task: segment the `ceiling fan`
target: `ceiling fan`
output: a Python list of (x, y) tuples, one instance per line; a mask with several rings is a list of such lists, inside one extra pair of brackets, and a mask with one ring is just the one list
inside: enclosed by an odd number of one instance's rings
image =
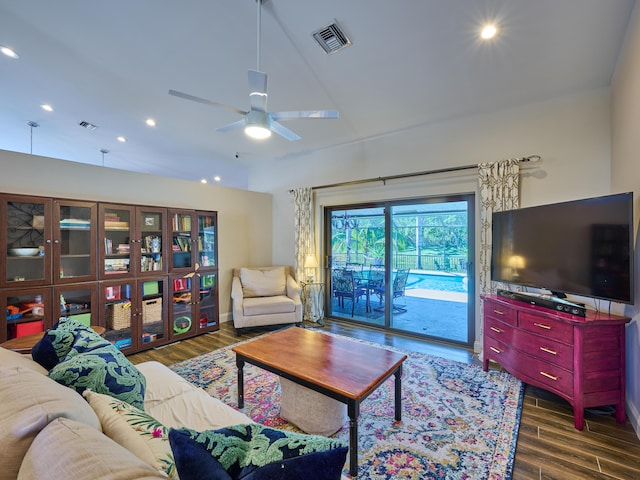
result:
[(325, 118), (334, 119), (339, 117), (339, 113), (334, 110), (319, 110), (271, 112), (267, 110), (267, 74), (260, 71), (260, 45), (261, 23), (261, 5), (266, 0), (256, 0), (257, 6), (257, 69), (248, 71), (248, 81), (250, 101), (250, 107), (248, 111), (243, 110), (221, 103), (194, 96), (174, 90), (169, 90), (170, 95), (204, 104), (227, 109), (243, 116), (243, 119), (215, 129), (221, 132), (225, 132), (244, 126), (245, 133), (252, 138), (261, 139), (270, 137), (272, 131), (290, 141), (299, 140), (301, 137), (293, 131), (281, 124), (278, 120), (305, 119), (320, 119)]

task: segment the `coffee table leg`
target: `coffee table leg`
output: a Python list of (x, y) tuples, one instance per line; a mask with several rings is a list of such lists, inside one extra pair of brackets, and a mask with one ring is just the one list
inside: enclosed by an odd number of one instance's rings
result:
[(401, 387), (402, 367), (402, 363), (398, 368), (394, 374), (395, 376), (395, 420), (400, 421), (402, 416), (401, 405), (401, 401), (402, 391)]
[(350, 400), (348, 403), (349, 429), (349, 472), (352, 477), (356, 477), (358, 472), (358, 426), (359, 406), (359, 402), (355, 400)]
[(238, 408), (241, 409), (244, 407), (244, 381), (243, 370), (245, 361), (236, 357), (237, 373), (237, 382)]

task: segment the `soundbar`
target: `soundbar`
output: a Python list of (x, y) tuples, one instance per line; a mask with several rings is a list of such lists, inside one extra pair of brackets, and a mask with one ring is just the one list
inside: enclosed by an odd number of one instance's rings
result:
[(555, 310), (556, 311), (563, 312), (583, 317), (586, 317), (586, 307), (582, 304), (572, 302), (556, 297), (549, 295), (538, 294), (526, 292), (520, 292), (498, 289), (497, 294), (502, 297), (522, 301), (534, 305)]

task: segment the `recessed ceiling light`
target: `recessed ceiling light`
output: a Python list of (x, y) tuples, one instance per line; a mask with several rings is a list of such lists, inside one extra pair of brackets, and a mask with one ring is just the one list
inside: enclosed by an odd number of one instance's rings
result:
[(123, 136), (118, 136), (117, 139), (118, 141), (123, 143), (127, 141), (127, 139)]
[(216, 182), (220, 182), (221, 181), (221, 177), (219, 176), (215, 176), (214, 179)]
[(201, 179), (201, 183), (206, 184), (208, 183), (206, 179), (202, 178), (204, 179)]
[(6, 46), (2, 45), (0, 45), (0, 51), (5, 55), (11, 58), (18, 59), (19, 55), (12, 49)]
[(481, 37), (486, 40), (492, 38), (496, 35), (497, 31), (496, 27), (492, 24), (487, 24), (489, 25), (484, 26), (481, 32)]
[(156, 121), (152, 118), (147, 118), (145, 122), (148, 126), (153, 127), (157, 126), (156, 125)]
[(53, 107), (51, 105), (47, 104), (42, 104), (40, 105), (42, 109), (49, 112), (53, 112)]

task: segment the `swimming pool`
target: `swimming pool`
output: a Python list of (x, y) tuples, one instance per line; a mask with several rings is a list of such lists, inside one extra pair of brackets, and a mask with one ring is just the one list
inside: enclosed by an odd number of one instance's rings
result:
[(406, 286), (408, 288), (415, 288), (466, 293), (467, 291), (467, 280), (466, 276), (452, 276), (417, 273), (410, 272)]

